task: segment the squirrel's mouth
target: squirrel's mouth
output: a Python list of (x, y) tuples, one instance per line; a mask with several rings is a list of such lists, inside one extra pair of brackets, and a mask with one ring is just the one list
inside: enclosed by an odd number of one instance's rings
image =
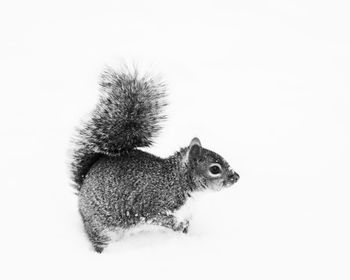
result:
[(225, 188), (228, 188), (230, 187), (235, 183), (227, 180), (225, 180), (223, 184), (224, 189)]

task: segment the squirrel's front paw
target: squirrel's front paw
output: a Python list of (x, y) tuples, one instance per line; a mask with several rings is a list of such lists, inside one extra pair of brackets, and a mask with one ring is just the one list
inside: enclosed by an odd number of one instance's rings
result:
[(182, 232), (186, 234), (188, 233), (189, 223), (189, 221), (188, 220), (184, 220), (186, 221), (179, 222), (175, 228), (173, 229), (176, 231)]
[(186, 234), (188, 233), (189, 227), (189, 222), (184, 228), (182, 232)]

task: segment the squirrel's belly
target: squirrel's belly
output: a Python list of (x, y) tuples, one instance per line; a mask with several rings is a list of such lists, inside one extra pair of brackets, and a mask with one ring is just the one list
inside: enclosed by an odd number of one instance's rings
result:
[(176, 210), (172, 213), (176, 218), (178, 222), (183, 222), (187, 220), (188, 221), (192, 219), (193, 214), (199, 206), (201, 200), (206, 198), (207, 194), (207, 192), (203, 191), (199, 191), (191, 193), (191, 196), (187, 198), (184, 204), (177, 210)]
[(180, 208), (176, 210), (172, 213), (178, 222), (183, 222), (187, 220), (190, 220), (192, 216), (192, 212), (194, 207), (194, 198), (192, 197), (188, 197), (185, 202)]

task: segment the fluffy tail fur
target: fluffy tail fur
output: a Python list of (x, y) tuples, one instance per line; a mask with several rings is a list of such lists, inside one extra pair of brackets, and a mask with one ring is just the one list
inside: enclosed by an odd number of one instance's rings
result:
[(82, 184), (85, 176), (93, 164), (103, 155), (116, 156), (138, 147), (147, 147), (151, 145), (153, 137), (157, 134), (160, 129), (159, 122), (167, 117), (161, 111), (166, 104), (164, 100), (165, 94), (165, 88), (164, 84), (155, 82), (153, 79), (147, 76), (140, 77), (136, 70), (134, 73), (126, 72), (118, 73), (111, 69), (107, 69), (101, 76), (100, 86), (102, 94), (96, 107), (88, 121), (82, 124), (82, 127), (78, 129), (76, 138), (74, 139), (75, 149), (72, 154), (73, 159), (71, 164), (72, 178), (75, 188), (80, 190)]

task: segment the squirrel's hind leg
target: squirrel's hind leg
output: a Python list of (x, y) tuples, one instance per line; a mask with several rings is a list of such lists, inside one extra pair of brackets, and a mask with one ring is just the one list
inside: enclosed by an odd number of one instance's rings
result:
[(90, 223), (84, 221), (84, 227), (89, 239), (92, 244), (93, 247), (96, 252), (101, 253), (111, 240), (108, 236), (104, 234), (104, 230), (97, 227), (94, 227), (94, 225)]
[(94, 249), (97, 253), (102, 253), (104, 249), (109, 243), (112, 239), (107, 235), (105, 233), (105, 229), (91, 218), (87, 219), (82, 216), (84, 215), (81, 215), (82, 217), (85, 231)]

